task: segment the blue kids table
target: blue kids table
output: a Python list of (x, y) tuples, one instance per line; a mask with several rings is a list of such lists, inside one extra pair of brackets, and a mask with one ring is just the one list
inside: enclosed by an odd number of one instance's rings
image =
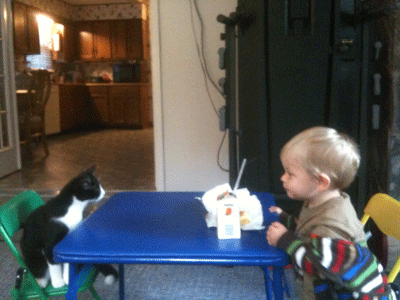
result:
[[(120, 278), (120, 299), (124, 299), (124, 281), (123, 264), (184, 264), (243, 265), (261, 266), (264, 271), (267, 299), (282, 299), (282, 267), (288, 264), (287, 256), (282, 250), (269, 246), (266, 240), (266, 229), (257, 231), (242, 231), (242, 236), (240, 240), (218, 240), (216, 228), (207, 228), (205, 220), (205, 210), (202, 203), (194, 197), (201, 197), (204, 193), (186, 192), (123, 192), (113, 196), (102, 206), (73, 231), (64, 238), (54, 249), (54, 259), (58, 262), (70, 262), (70, 281), (67, 299), (77, 299), (77, 264), (110, 263), (119, 264)], [(254, 193), (258, 198), (263, 206), (264, 222), (267, 226), (273, 221), (277, 220), (277, 215), (268, 212), (268, 208), (275, 203), (272, 195), (265, 193)], [(271, 266), (273, 279), (269, 276)]]

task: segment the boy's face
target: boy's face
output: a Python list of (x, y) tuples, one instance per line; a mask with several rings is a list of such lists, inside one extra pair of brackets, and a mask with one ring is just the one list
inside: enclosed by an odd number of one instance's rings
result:
[(292, 199), (305, 201), (306, 200), (311, 200), (318, 195), (318, 180), (310, 175), (306, 170), (297, 160), (292, 157), (288, 155), (282, 154), (281, 159), (285, 173), (282, 175), (281, 180), (288, 196)]

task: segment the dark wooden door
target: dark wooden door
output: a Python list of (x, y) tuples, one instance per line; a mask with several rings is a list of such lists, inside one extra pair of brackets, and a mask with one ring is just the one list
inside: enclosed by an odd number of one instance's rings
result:
[[(362, 157), (362, 162), (357, 178), (348, 191), (359, 216), (370, 196), (371, 185), (380, 186), (383, 190), (388, 189), (371, 169), (371, 155), (376, 152), (381, 157), (387, 157), (387, 129), (380, 129), (380, 135), (371, 126), (372, 105), (374, 101), (371, 68), (373, 43), (369, 36), (371, 30), (369, 23), (355, 22), (355, 0), (339, 0), (317, 1), (300, 0), (280, 1), (259, 1), (241, 0), (236, 13), (245, 17), (247, 21), (239, 24), (238, 37), (239, 101), (238, 105), (239, 115), (239, 163), (246, 157), (248, 161), (242, 180), (242, 184), (252, 190), (272, 192), (279, 198), (286, 198), (279, 178), (283, 172), (279, 155), (281, 148), (292, 136), (309, 127), (317, 125), (330, 126), (348, 134), (354, 138), (360, 146)], [(386, 162), (379, 161), (380, 174), (384, 177)], [(381, 105), (381, 115), (389, 115), (384, 111), (389, 109), (390, 105)], [(353, 18), (353, 22), (349, 22), (349, 16)]]

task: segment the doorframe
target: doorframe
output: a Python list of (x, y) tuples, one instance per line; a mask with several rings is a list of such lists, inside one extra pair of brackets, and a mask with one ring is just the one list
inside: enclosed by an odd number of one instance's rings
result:
[(6, 108), (9, 112), (9, 117), (7, 120), (7, 130), (9, 130), (9, 135), (10, 149), (6, 151), (13, 151), (13, 166), (10, 174), (22, 168), (21, 156), (19, 142), (19, 135), (18, 118), (16, 94), (15, 87), (16, 87), (15, 78), (14, 61), (13, 26), (12, 5), (10, 0), (6, 0), (0, 7), (1, 13), (5, 15), (0, 20), (2, 22), (3, 40), (3, 46), (1, 50), (3, 55), (4, 81), (4, 93), (6, 105)]
[(161, 61), (161, 32), (162, 28), (160, 28), (160, 5), (159, 0), (152, 0), (150, 6), (150, 33), (151, 53), (152, 92), (153, 106), (154, 149), (155, 171), (155, 183), (157, 191), (165, 191), (166, 186), (165, 182), (166, 178), (165, 173), (164, 135), (163, 102), (163, 97), (161, 77), (161, 70), (162, 66)]

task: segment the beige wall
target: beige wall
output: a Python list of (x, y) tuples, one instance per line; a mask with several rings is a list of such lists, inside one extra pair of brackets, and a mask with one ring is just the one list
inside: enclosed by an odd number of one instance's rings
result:
[[(205, 191), (219, 184), (228, 182), (228, 173), (221, 170), (217, 164), (217, 152), (224, 133), (219, 130), (219, 120), (212, 107), (205, 88), (204, 76), (200, 65), (193, 34), (190, 16), (190, 4), (194, 1), (170, 0), (166, 1), (150, 0), (150, 7), (151, 36), (154, 115), (156, 171), (156, 185), (158, 190), (175, 191)], [(222, 24), (217, 23), (216, 18), (218, 14), (228, 15), (236, 9), (236, 0), (197, 1), (205, 24), (205, 40), (206, 58), (212, 78), (216, 81), (224, 76), (224, 72), (218, 68), (218, 49), (224, 46), (224, 42), (220, 40), (220, 35), (224, 28)], [(212, 97), (218, 110), (225, 102), (220, 94), (209, 84)], [(227, 139), (221, 153), (223, 167), (228, 168)], [(198, 20), (195, 15), (196, 35), (200, 38), (200, 30)]]

